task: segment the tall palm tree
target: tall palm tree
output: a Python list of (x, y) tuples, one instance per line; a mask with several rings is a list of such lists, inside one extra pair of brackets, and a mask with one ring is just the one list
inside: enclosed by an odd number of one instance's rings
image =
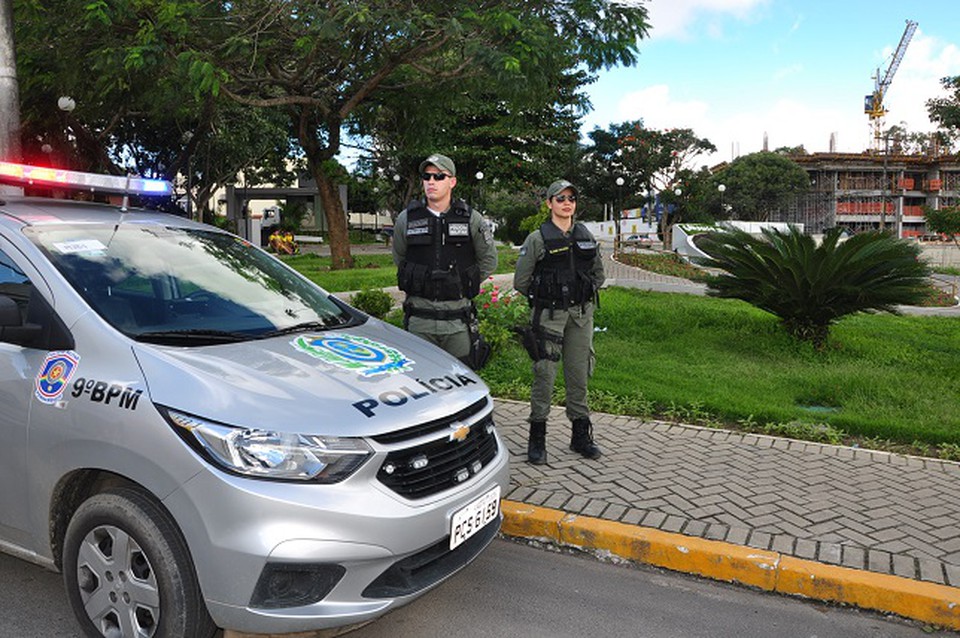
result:
[(859, 233), (842, 242), (842, 230), (838, 228), (827, 231), (820, 245), (792, 225), (788, 230), (764, 229), (759, 237), (737, 229), (709, 233), (698, 240), (697, 245), (712, 259), (708, 265), (724, 272), (708, 281), (708, 295), (740, 299), (777, 316), (787, 331), (796, 338), (811, 342), (819, 349), (825, 346), (831, 324), (844, 316), (861, 311), (884, 311), (896, 313), (898, 305), (916, 304), (925, 296), (929, 268), (920, 259), (920, 249), (916, 244), (896, 238), (886, 232), (874, 231)]

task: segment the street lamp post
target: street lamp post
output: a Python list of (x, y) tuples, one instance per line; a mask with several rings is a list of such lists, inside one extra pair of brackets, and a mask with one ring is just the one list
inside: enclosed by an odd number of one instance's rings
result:
[(614, 240), (614, 254), (617, 254), (619, 248), (621, 243), (620, 241), (622, 222), (622, 188), (624, 184), (624, 179), (621, 177), (617, 177), (615, 181), (617, 188), (617, 206), (616, 223), (617, 225)]
[(720, 195), (720, 206), (721, 214), (724, 214), (726, 210), (724, 203), (724, 194), (727, 187), (723, 184), (719, 184), (717, 188)]
[(394, 192), (397, 196), (399, 203), (397, 207), (397, 212), (403, 208), (404, 204), (403, 199), (403, 195), (400, 191), (401, 174), (395, 173), (392, 177), (394, 184)]
[(193, 220), (192, 203), (192, 179), (191, 162), (190, 143), (193, 138), (193, 131), (185, 131), (181, 137), (185, 145), (186, 161), (186, 208), (187, 218)]
[(477, 171), (475, 175), (477, 182), (477, 188), (476, 205), (478, 209), (481, 205), (482, 193), (482, 181), (484, 178), (484, 173), (481, 171)]

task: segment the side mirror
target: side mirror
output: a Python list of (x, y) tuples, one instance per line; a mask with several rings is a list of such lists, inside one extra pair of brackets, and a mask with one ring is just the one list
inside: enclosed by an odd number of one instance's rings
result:
[(54, 315), (52, 310), (44, 301), (41, 312), (51, 319), (43, 323), (23, 322), (21, 312), (16, 302), (10, 297), (6, 295), (0, 295), (0, 341), (19, 345), (30, 348), (37, 348), (51, 350), (71, 350), (74, 346), (73, 338), (60, 319)]
[(18, 326), (22, 325), (22, 319), (20, 310), (16, 302), (8, 296), (4, 295), (0, 295), (0, 328)]

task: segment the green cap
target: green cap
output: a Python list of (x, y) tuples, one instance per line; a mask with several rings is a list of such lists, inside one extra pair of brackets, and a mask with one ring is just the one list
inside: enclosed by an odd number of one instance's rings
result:
[(575, 196), (579, 194), (577, 189), (570, 181), (560, 179), (552, 183), (547, 190), (546, 195), (547, 199), (551, 199), (565, 189), (569, 188), (574, 191)]
[(420, 164), (419, 170), (421, 174), (428, 165), (432, 165), (444, 172), (448, 173), (452, 176), (456, 177), (456, 169), (455, 164), (452, 159), (441, 154), (432, 154)]

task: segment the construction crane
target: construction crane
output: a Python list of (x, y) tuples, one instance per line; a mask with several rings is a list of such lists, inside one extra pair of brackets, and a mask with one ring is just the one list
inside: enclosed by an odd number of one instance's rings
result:
[(908, 19), (904, 32), (887, 69), (881, 78), (879, 67), (875, 76), (875, 88), (873, 93), (865, 96), (864, 111), (868, 116), (873, 129), (873, 151), (879, 150), (882, 133), (882, 119), (887, 111), (883, 104), (883, 99), (903, 58), (908, 45), (919, 23)]

